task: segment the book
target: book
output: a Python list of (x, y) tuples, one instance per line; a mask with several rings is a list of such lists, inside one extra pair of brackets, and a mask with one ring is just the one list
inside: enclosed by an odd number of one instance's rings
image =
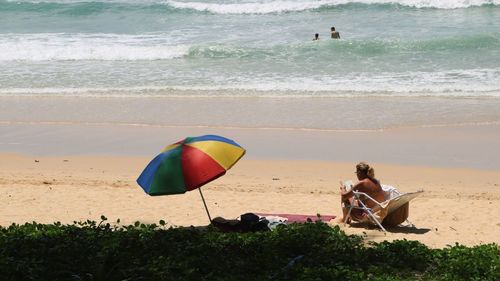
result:
[(353, 186), (353, 182), (351, 180), (347, 180), (342, 183), (343, 187), (347, 190), (346, 191), (352, 190), (351, 189)]

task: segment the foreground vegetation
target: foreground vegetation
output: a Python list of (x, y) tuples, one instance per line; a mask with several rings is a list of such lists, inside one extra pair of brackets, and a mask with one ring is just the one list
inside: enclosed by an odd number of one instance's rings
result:
[(441, 249), (431, 249), (416, 241), (400, 241), (364, 244), (362, 236), (348, 236), (338, 228), (319, 223), (285, 226), (269, 232), (243, 233), (223, 233), (213, 228), (167, 228), (164, 223), (147, 225), (138, 223), (128, 226), (112, 226), (104, 220), (98, 224), (91, 221), (76, 223), (72, 225), (31, 223), (0, 228), (0, 280), (225, 280), (500, 280), (500, 247), (495, 244), (468, 247), (457, 245)]

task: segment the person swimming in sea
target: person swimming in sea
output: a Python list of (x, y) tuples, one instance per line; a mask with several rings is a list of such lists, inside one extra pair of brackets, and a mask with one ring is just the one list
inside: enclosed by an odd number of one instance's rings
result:
[(313, 41), (319, 40), (319, 35), (320, 34), (316, 33), (314, 38)]
[(336, 31), (335, 27), (332, 26), (331, 29), (331, 38), (334, 39), (340, 39), (340, 35), (338, 31)]

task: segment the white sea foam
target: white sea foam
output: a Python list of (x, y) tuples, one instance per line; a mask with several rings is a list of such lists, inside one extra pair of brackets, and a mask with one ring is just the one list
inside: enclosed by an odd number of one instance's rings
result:
[(239, 77), (239, 81), (228, 83), (219, 83), (215, 85), (204, 85), (176, 86), (176, 90), (217, 91), (223, 90), (235, 92), (246, 91), (248, 95), (269, 96), (281, 95), (293, 96), (295, 92), (299, 96), (432, 96), (467, 97), (500, 97), (500, 67), (491, 69), (475, 69), (429, 72), (406, 72), (396, 73), (392, 72), (380, 73), (363, 73), (345, 74), (340, 76), (288, 77), (281, 77), (270, 75), (264, 75), (257, 77)]
[(319, 8), (319, 7), (329, 5), (335, 5), (338, 0), (301, 1), (282, 1), (282, 0), (267, 2), (230, 3), (226, 4), (203, 2), (192, 2), (170, 1), (165, 2), (173, 7), (181, 9), (191, 9), (201, 11), (206, 11), (219, 14), (261, 14), (285, 12), (300, 11)]
[(500, 5), (500, 0), (325, 0), (313, 1), (301, 0), (293, 1), (289, 0), (263, 1), (250, 1), (242, 3), (223, 3), (184, 1), (167, 0), (166, 3), (173, 7), (181, 9), (191, 9), (199, 11), (206, 11), (219, 14), (263, 14), (301, 11), (315, 9), (323, 7), (340, 5), (352, 3), (371, 4), (398, 4), (404, 6), (419, 8), (428, 8), (449, 9), (464, 8), (489, 4)]
[(383, 4), (399, 4), (405, 6), (420, 8), (429, 8), (450, 9), (465, 8), (490, 4), (496, 5), (500, 5), (500, 0), (377, 0), (373, 1), (369, 0), (355, 0), (351, 2), (370, 4), (374, 4), (378, 3)]
[[(226, 3), (218, 3), (214, 0), (202, 1), (152, 0), (99, 0), (94, 2), (113, 3), (136, 4), (147, 4), (145, 5), (165, 3), (173, 7), (183, 9), (192, 9), (200, 11), (207, 11), (215, 13), (228, 14), (249, 14), (254, 13), (258, 14), (296, 11), (300, 11), (319, 8), (325, 6), (333, 6), (353, 3), (370, 4), (398, 4), (404, 6), (420, 8), (428, 8), (449, 9), (464, 8), (491, 4), (496, 5), (500, 5), (500, 0), (273, 0), (269, 1), (265, 0), (246, 0), (242, 3), (239, 1), (222, 1)], [(88, 0), (5, 0), (6, 2), (35, 3), (58, 3), (63, 4), (88, 3)]]
[(324, 76), (312, 77), (291, 77), (287, 79), (274, 77), (257, 77), (247, 78), (241, 77), (239, 81), (220, 81), (214, 84), (170, 85), (156, 85), (111, 87), (82, 87), (74, 88), (68, 87), (12, 88), (0, 88), (0, 96), (80, 96), (103, 97), (245, 97), (283, 97), (292, 98), (315, 97), (381, 97), (385, 96), (404, 97), (471, 97), (475, 98), (484, 97), (500, 97), (500, 68), (495, 69), (477, 69), (427, 73), (427, 72), (385, 73), (374, 75), (346, 75), (342, 77), (328, 77)]
[(170, 59), (182, 57), (188, 54), (189, 46), (183, 45), (169, 45), (164, 42), (160, 42), (156, 37), (124, 35), (109, 35), (103, 34), (95, 35), (73, 34), (25, 34), (21, 35), (0, 36), (0, 61), (14, 61), (18, 60), (35, 61), (60, 60), (151, 60)]

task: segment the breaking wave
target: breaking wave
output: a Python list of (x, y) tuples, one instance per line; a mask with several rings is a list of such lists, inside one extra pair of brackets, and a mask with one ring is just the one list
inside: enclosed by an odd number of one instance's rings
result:
[(195, 12), (206, 12), (218, 14), (262, 14), (296, 12), (312, 10), (330, 9), (342, 6), (356, 6), (363, 5), (367, 6), (386, 7), (399, 6), (413, 8), (453, 9), (486, 6), (484, 5), (496, 6), (500, 5), (500, 0), (320, 0), (316, 1), (310, 0), (276, 0), (272, 1), (256, 0), (247, 0), (243, 2), (231, 1), (227, 2), (197, 1), (179, 1), (175, 0), (157, 1), (125, 1), (121, 0), (104, 2), (96, 1), (60, 0), (44, 1), (18, 1), (0, 0), (0, 12), (33, 12), (51, 15), (55, 13), (64, 16), (81, 16), (93, 14), (137, 12), (142, 10), (146, 13), (155, 13), (162, 14), (194, 11)]
[(311, 56), (311, 52), (316, 56), (330, 57), (332, 52), (340, 54), (344, 57), (349, 58), (388, 54), (423, 53), (436, 53), (444, 51), (448, 53), (466, 51), (489, 50), (500, 50), (500, 33), (482, 34), (425, 40), (344, 40), (337, 42), (325, 42), (321, 44), (297, 43), (255, 47), (244, 45), (218, 44), (208, 44), (188, 45), (165, 41), (169, 37), (161, 34), (149, 35), (100, 34), (96, 35), (55, 33), (41, 34), (19, 34), (0, 37), (0, 61), (43, 61), (76, 60), (130, 61), (139, 60), (165, 60), (181, 58), (196, 59), (224, 59), (228, 58), (269, 59), (278, 61), (294, 59), (298, 62), (305, 60)]

